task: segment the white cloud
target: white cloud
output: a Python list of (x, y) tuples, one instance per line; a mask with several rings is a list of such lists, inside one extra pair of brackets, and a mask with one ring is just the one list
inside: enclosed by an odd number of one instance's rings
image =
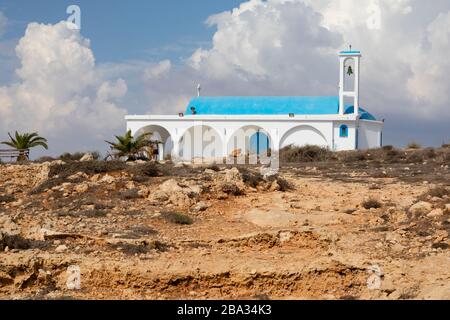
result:
[(16, 72), (20, 80), (6, 87), (0, 87), (0, 126), (8, 131), (17, 130), (36, 131), (50, 139), (50, 147), (55, 140), (53, 153), (62, 151), (63, 145), (59, 146), (57, 141), (65, 140), (77, 148), (88, 149), (98, 145), (97, 139), (108, 138), (115, 130), (125, 127), (123, 118), (127, 111), (116, 106), (116, 101), (125, 95), (128, 87), (123, 79), (114, 80), (103, 79), (95, 66), (95, 58), (89, 46), (89, 41), (81, 36), (77, 31), (68, 29), (65, 21), (54, 25), (48, 25), (33, 23), (29, 24), (25, 34), (16, 47), (16, 53), (21, 63), (21, 67)]
[(148, 80), (157, 79), (165, 75), (169, 72), (171, 68), (171, 64), (170, 60), (165, 60), (153, 66), (147, 67), (144, 72), (144, 80)]
[[(165, 73), (165, 82), (158, 78), (158, 85), (148, 77), (146, 87), (151, 88), (148, 93), (152, 105), (159, 106), (149, 112), (179, 110), (183, 107), (167, 97), (194, 96), (196, 83), (201, 82), (205, 95), (251, 95), (255, 94), (320, 95), (337, 94), (338, 78), (337, 52), (350, 44), (363, 52), (362, 73), (362, 103), (370, 110), (381, 117), (404, 114), (417, 119), (437, 120), (450, 102), (450, 60), (449, 56), (450, 2), (437, 0), (432, 7), (419, 0), (369, 0), (365, 1), (345, 0), (251, 0), (232, 10), (214, 15), (207, 19), (207, 24), (217, 28), (212, 40), (212, 49), (198, 48), (183, 66), (170, 69), (169, 74)], [(161, 107), (165, 101), (171, 101), (165, 108)]]
[[(0, 89), (0, 125), (12, 130), (16, 127), (37, 130), (59, 137), (83, 133), (82, 142), (89, 148), (104, 136), (125, 127), (123, 116), (125, 111), (116, 105), (125, 94), (129, 113), (173, 114), (184, 110), (190, 97), (195, 96), (197, 83), (201, 83), (204, 95), (336, 95), (338, 91), (338, 67), (337, 52), (349, 44), (363, 52), (361, 93), (363, 105), (379, 117), (388, 119), (386, 138), (392, 135), (396, 127), (406, 127), (401, 121), (415, 121), (419, 123), (446, 124), (450, 119), (447, 109), (450, 102), (450, 6), (449, 0), (434, 0), (433, 5), (421, 0), (251, 0), (241, 4), (238, 8), (211, 16), (207, 21), (208, 26), (216, 28), (210, 48), (200, 47), (181, 64), (168, 61), (135, 61), (97, 66), (88, 41), (75, 32), (63, 27), (63, 23), (53, 25), (30, 24), (16, 51), (23, 65), (16, 71), (21, 81)], [(448, 130), (440, 129), (445, 126), (432, 125), (437, 140), (448, 138)], [(84, 145), (77, 139), (68, 137), (75, 148)], [(406, 134), (397, 132), (398, 137)]]

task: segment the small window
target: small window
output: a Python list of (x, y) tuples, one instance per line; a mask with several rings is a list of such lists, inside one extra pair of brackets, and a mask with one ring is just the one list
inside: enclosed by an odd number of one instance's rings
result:
[(342, 125), (340, 128), (340, 137), (347, 138), (348, 136), (348, 126), (346, 125)]

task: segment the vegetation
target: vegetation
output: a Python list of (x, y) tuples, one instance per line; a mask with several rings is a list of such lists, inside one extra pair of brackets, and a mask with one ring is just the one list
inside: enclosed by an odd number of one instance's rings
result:
[(16, 131), (14, 138), (9, 132), (10, 141), (5, 141), (0, 143), (10, 146), (14, 148), (19, 151), (19, 155), (16, 161), (23, 161), (28, 160), (28, 155), (26, 151), (34, 147), (41, 146), (48, 150), (47, 140), (40, 136), (36, 132), (32, 133), (27, 133), (21, 134)]
[(172, 223), (184, 225), (189, 225), (193, 224), (194, 221), (193, 220), (190, 216), (183, 214), (175, 212), (162, 212), (161, 215), (162, 218), (167, 221)]
[(329, 149), (317, 146), (308, 145), (301, 147), (297, 147), (290, 145), (280, 150), (280, 161), (285, 163), (302, 162), (309, 162), (324, 161), (332, 159), (333, 153)]
[(421, 145), (419, 143), (415, 142), (410, 142), (409, 144), (408, 142), (407, 148), (410, 149), (420, 149), (421, 147)]
[(123, 136), (115, 136), (117, 141), (113, 142), (105, 141), (110, 145), (113, 152), (113, 158), (119, 159), (125, 157), (127, 158), (127, 161), (133, 161), (141, 159), (148, 159), (148, 155), (152, 155), (158, 141), (152, 141), (148, 138), (153, 134), (151, 133), (146, 133), (142, 134), (135, 138), (132, 136), (131, 129)]
[[(81, 152), (69, 153), (67, 152), (59, 156), (59, 160), (68, 161), (78, 161), (87, 153)], [(92, 151), (94, 152), (88, 152), (88, 153), (92, 154), (94, 160), (98, 160), (101, 158), (101, 154), (97, 151)]]
[(373, 198), (369, 198), (369, 199), (363, 201), (362, 205), (365, 209), (369, 209), (373, 208), (377, 209), (382, 207), (382, 203), (378, 200)]

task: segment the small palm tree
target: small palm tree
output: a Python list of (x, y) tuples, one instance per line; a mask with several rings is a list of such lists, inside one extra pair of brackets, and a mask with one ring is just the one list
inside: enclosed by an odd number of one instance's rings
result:
[(19, 155), (16, 161), (21, 161), (28, 160), (28, 154), (26, 151), (34, 147), (38, 146), (42, 146), (47, 150), (48, 148), (47, 141), (44, 137), (39, 136), (37, 132), (31, 133), (27, 133), (21, 134), (16, 131), (14, 138), (9, 132), (10, 141), (5, 141), (0, 143), (7, 145), (16, 149), (19, 151)]
[(123, 136), (115, 136), (117, 142), (113, 142), (105, 141), (112, 146), (110, 147), (114, 152), (114, 157), (117, 158), (127, 157), (127, 161), (134, 161), (140, 158), (145, 158), (144, 154), (149, 148), (153, 148), (156, 142), (149, 139), (152, 133), (145, 133), (140, 135), (136, 138), (132, 137), (131, 129)]

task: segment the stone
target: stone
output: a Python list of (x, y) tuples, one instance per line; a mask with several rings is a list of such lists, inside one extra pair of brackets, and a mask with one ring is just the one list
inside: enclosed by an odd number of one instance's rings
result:
[(87, 153), (83, 155), (79, 161), (82, 162), (94, 161), (94, 157), (91, 153)]
[(89, 190), (89, 186), (87, 184), (84, 183), (82, 184), (77, 185), (74, 187), (74, 191), (78, 193), (84, 193), (88, 191)]
[(281, 187), (275, 179), (271, 184), (269, 188), (269, 191), (280, 191), (281, 189)]
[(432, 205), (428, 202), (422, 201), (413, 205), (409, 208), (409, 212), (416, 215), (427, 214), (432, 210)]
[(60, 245), (54, 250), (59, 253), (60, 253), (64, 252), (69, 248), (65, 245)]
[(111, 184), (115, 182), (115, 178), (107, 174), (108, 175), (106, 175), (98, 181), (100, 182), (107, 183), (107, 184)]
[(199, 196), (201, 192), (201, 188), (194, 185), (190, 186), (179, 183), (173, 179), (169, 179), (160, 185), (157, 190), (149, 195), (149, 199), (155, 201), (163, 202), (167, 201), (176, 206), (182, 207), (183, 206), (190, 206), (197, 202)]
[(433, 210), (427, 214), (427, 217), (433, 218), (443, 216), (443, 210), (438, 208)]
[(90, 181), (96, 183), (94, 182), (98, 182), (101, 178), (101, 175), (100, 174), (96, 174), (90, 178)]
[(446, 203), (448, 204), (445, 204), (445, 210), (444, 208), (445, 213), (450, 213), (450, 203)]
[(281, 243), (287, 242), (287, 241), (291, 240), (291, 239), (293, 236), (292, 232), (288, 231), (281, 231), (279, 234), (279, 239)]
[(210, 206), (206, 203), (202, 201), (202, 202), (197, 203), (193, 209), (195, 211), (204, 211), (208, 209), (209, 207)]

